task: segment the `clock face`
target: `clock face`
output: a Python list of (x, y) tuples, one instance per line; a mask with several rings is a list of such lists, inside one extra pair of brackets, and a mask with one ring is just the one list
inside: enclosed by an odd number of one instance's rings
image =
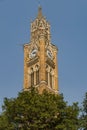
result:
[(31, 59), (35, 57), (37, 53), (37, 49), (33, 49), (29, 56)]
[(53, 56), (50, 50), (47, 50), (47, 55), (52, 61), (53, 57)]

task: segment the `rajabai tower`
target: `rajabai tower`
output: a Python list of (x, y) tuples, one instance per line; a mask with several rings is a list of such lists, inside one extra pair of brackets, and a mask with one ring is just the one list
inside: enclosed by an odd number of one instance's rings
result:
[(24, 91), (26, 90), (30, 90), (32, 86), (33, 87), (37, 88), (39, 91), (39, 93), (43, 93), (41, 92), (45, 89), (50, 92), (54, 93), (58, 93), (59, 88), (58, 83), (58, 69), (57, 58), (57, 54), (58, 50), (56, 46), (51, 43), (50, 25), (49, 23), (43, 15), (42, 13), (42, 9), (40, 6), (38, 9), (38, 14), (36, 18), (32, 23), (31, 21), (31, 31), (30, 29), (31, 34), (30, 38), (30, 42), (26, 44), (24, 44), (24, 83), (23, 88), (24, 86)]

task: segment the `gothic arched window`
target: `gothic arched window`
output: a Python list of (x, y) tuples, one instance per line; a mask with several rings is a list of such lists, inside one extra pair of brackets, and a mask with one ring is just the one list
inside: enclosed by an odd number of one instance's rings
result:
[(50, 71), (50, 86), (52, 89), (52, 72), (51, 74), (52, 70), (51, 68)]
[(34, 86), (34, 72), (32, 67), (31, 70), (31, 86)]
[(50, 86), (52, 89), (52, 76), (50, 72)]
[(48, 65), (46, 65), (46, 81), (48, 85)]
[(39, 84), (39, 67), (40, 66), (36, 65), (36, 85)]
[(46, 81), (48, 85), (48, 73), (46, 69)]
[(39, 84), (39, 70), (37, 70), (36, 73), (36, 85)]

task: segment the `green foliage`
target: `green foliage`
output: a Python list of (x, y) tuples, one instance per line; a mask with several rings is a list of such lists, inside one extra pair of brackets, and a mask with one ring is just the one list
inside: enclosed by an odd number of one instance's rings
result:
[(13, 128), (13, 124), (12, 126), (8, 121), (7, 116), (3, 113), (4, 114), (0, 115), (0, 130), (13, 130), (14, 126)]
[(82, 130), (87, 130), (87, 91), (85, 94), (85, 99), (84, 97), (83, 103), (82, 114), (80, 118), (81, 129), (82, 128), (84, 129)]
[[(5, 119), (4, 120), (3, 122), (0, 118), (0, 124), (4, 122), (8, 123), (6, 124), (8, 129), (5, 130), (13, 130), (17, 128), (20, 130), (77, 130), (78, 128), (78, 120), (79, 108), (77, 103), (73, 103), (73, 105), (69, 107), (65, 101), (64, 102), (63, 95), (56, 95), (46, 92), (46, 91), (42, 94), (38, 94), (38, 91), (37, 91), (33, 89), (31, 91), (27, 91), (21, 92), (19, 93), (17, 98), (11, 99), (9, 99), (5, 98), (4, 101), (3, 109), (4, 115), (0, 117)], [(0, 130), (4, 130), (6, 129), (2, 129)]]
[(86, 115), (87, 115), (87, 93), (86, 91), (85, 97), (83, 103), (83, 110)]

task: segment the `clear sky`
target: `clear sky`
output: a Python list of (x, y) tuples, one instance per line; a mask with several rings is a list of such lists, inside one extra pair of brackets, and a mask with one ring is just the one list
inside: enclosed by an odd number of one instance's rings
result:
[[(51, 24), (51, 29), (52, 43), (56, 45), (59, 48), (58, 55), (59, 83), (60, 93), (63, 93), (66, 101), (68, 101), (70, 105), (73, 102), (77, 102), (77, 101), (81, 104), (83, 100), (85, 92), (87, 92), (87, 0), (39, 0), (40, 2), (41, 7), (42, 5), (43, 14)], [(39, 3), (38, 0), (0, 0), (0, 107), (2, 104), (4, 96), (5, 97), (16, 97), (19, 91), (22, 90), (23, 86), (23, 49), (22, 45), (25, 43), (29, 42), (30, 36), (30, 22), (35, 19), (36, 15), (37, 17), (38, 7)]]

